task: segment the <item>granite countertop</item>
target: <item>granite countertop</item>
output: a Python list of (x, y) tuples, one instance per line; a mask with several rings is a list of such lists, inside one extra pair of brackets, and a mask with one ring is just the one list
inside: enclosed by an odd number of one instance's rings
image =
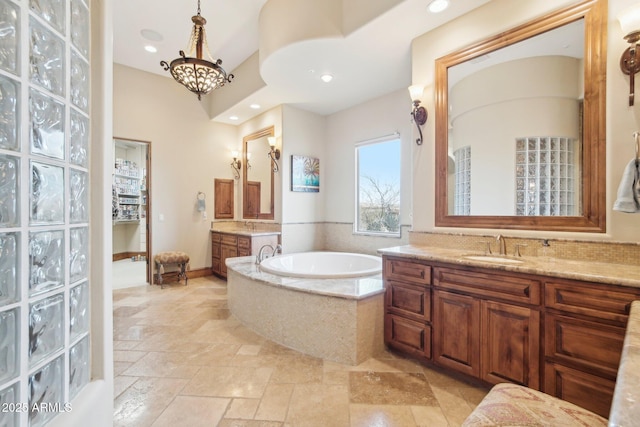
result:
[(276, 235), (280, 235), (282, 233), (279, 231), (255, 230), (244, 228), (222, 229), (217, 229), (213, 228), (209, 231), (224, 234), (238, 235), (251, 237), (258, 236)]
[(609, 427), (620, 427), (637, 425), (640, 415), (640, 301), (633, 301), (627, 326), (620, 364), (618, 371), (609, 422)]
[[(407, 245), (403, 246), (379, 249), (378, 254), (421, 260), (444, 262), (456, 265), (464, 265), (489, 268), (506, 271), (548, 276), (640, 288), (640, 266), (568, 260), (544, 257), (518, 257), (495, 255), (489, 256), (506, 259), (505, 263), (467, 258), (471, 256), (481, 256), (485, 254), (477, 251), (460, 249), (446, 249), (427, 246)], [(509, 260), (521, 261), (523, 262), (508, 262)]]
[(261, 270), (259, 266), (255, 262), (255, 256), (246, 257), (228, 258), (226, 261), (227, 269), (268, 285), (276, 287), (280, 287), (302, 292), (311, 293), (348, 299), (359, 300), (373, 296), (384, 292), (384, 286), (381, 274), (374, 275), (361, 278), (350, 278), (322, 279), (287, 277), (268, 273)]

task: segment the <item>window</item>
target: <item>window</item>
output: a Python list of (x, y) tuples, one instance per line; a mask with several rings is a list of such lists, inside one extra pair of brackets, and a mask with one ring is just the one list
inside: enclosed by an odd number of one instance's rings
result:
[(357, 166), (356, 177), (356, 216), (355, 233), (400, 235), (400, 186), (401, 146), (399, 138), (362, 143), (356, 147), (356, 162)]

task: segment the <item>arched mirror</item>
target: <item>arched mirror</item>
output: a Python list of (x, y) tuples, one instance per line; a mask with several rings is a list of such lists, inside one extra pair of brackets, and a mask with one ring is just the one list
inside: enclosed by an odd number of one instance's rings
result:
[(274, 174), (270, 159), (268, 155), (270, 148), (267, 138), (274, 136), (274, 126), (260, 130), (243, 138), (243, 218), (246, 219), (274, 219)]
[(607, 0), (590, 0), (558, 11), (438, 59), (436, 65), (436, 226), (598, 232), (605, 232), (605, 95)]

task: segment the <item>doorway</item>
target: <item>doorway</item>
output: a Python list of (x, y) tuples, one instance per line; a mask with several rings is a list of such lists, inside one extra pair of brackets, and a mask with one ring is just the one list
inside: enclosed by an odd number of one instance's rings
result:
[(114, 289), (151, 284), (151, 232), (151, 142), (124, 138), (113, 138), (113, 153), (114, 163), (112, 179), (112, 246), (113, 274), (112, 281)]

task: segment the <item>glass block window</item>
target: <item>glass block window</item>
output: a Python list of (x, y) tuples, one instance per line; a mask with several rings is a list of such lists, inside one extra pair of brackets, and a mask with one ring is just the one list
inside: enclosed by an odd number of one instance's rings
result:
[(523, 216), (570, 216), (577, 215), (576, 191), (575, 187), (576, 179), (574, 175), (576, 160), (576, 140), (571, 138), (557, 137), (529, 137), (516, 139), (516, 215)]
[(454, 204), (454, 215), (470, 215), (471, 197), (471, 146), (465, 146), (454, 151), (455, 167), (455, 181)]
[[(0, 0), (0, 23), (2, 30), (0, 41), (0, 403), (18, 404), (27, 410), (0, 413), (0, 426), (42, 427), (62, 412), (72, 409), (73, 399), (81, 393), (91, 379), (90, 276), (90, 123), (90, 3), (86, 0)], [(34, 405), (48, 409), (40, 411), (34, 410)]]

